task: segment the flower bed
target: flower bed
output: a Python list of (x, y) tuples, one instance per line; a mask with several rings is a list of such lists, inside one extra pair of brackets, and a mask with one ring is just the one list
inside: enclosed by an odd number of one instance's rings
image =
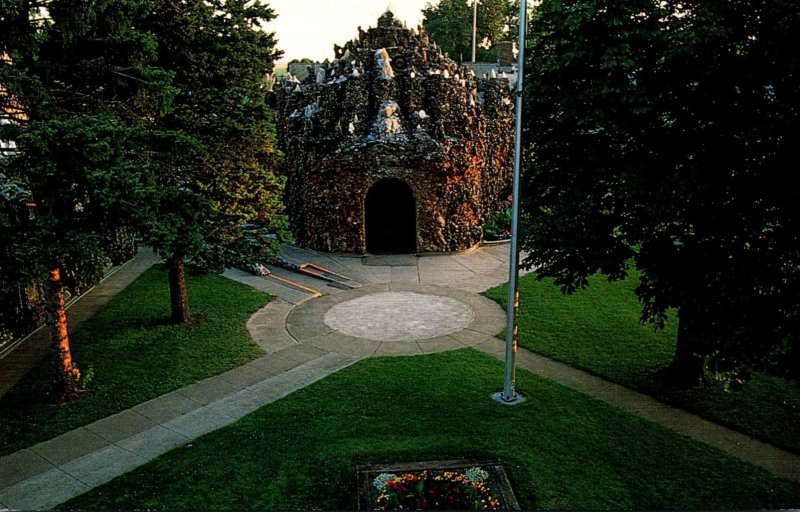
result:
[(506, 510), (519, 508), (501, 464), (499, 460), (441, 461), (388, 465), (372, 465), (359, 467), (359, 509), (366, 510)]

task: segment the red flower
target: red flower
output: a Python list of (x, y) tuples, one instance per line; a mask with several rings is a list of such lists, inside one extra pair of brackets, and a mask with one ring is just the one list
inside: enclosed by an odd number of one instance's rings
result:
[(418, 475), (406, 473), (386, 483), (386, 492), (376, 500), (376, 505), (384, 510), (397, 509), (421, 510), (446, 508), (454, 510), (459, 509), (473, 509), (473, 507), (497, 510), (499, 503), (491, 497), (487, 486), (469, 482), (462, 474), (455, 472), (431, 473), (424, 471)]

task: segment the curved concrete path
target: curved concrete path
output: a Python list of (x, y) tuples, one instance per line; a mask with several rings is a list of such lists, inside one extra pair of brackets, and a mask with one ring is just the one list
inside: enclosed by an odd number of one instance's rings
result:
[[(494, 302), (474, 293), (507, 281), (508, 246), (488, 247), (455, 256), (361, 258), (320, 254), (288, 247), (284, 253), (296, 263), (314, 263), (349, 278), (345, 287), (327, 285), (317, 279), (273, 269), (276, 274), (322, 292), (324, 296), (310, 300), (314, 295), (270, 277), (260, 278), (234, 269), (225, 273), (230, 278), (272, 293), (277, 298), (251, 317), (246, 326), (266, 355), (232, 370), (149, 401), (56, 438), (0, 458), (0, 509), (48, 509), (137, 467), (178, 446), (231, 423), (262, 406), (365, 358), (378, 355), (408, 355), (470, 347), (503, 358), (504, 343), (494, 336), (505, 327), (505, 314)], [(791, 479), (800, 480), (800, 458), (630, 390), (520, 348), (518, 366), (588, 394)]]

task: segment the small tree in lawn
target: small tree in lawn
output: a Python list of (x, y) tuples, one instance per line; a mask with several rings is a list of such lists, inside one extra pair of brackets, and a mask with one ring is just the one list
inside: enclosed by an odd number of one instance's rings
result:
[(257, 1), (159, 0), (148, 21), (149, 30), (159, 39), (158, 65), (175, 73), (174, 85), (179, 88), (172, 111), (156, 121), (159, 130), (178, 136), (182, 142), (177, 147), (170, 143), (151, 153), (152, 177), (140, 211), (140, 226), (146, 240), (165, 258), (168, 265), (173, 322), (185, 324), (192, 323), (183, 264), (188, 260), (203, 270), (220, 271), (226, 266), (267, 259), (275, 255), (286, 228), (280, 198), (283, 182), (274, 174), (279, 156), (274, 147), (274, 130), (271, 113), (267, 107), (265, 79), (280, 53), (276, 51), (273, 34), (262, 30), (263, 24), (275, 17), (271, 9)]
[(701, 383), (705, 368), (742, 375), (747, 367), (774, 359), (798, 341), (800, 309), (800, 235), (798, 212), (800, 189), (790, 184), (800, 137), (800, 55), (793, 48), (800, 47), (800, 8), (794, 0), (759, 1), (545, 0), (532, 21), (525, 94), (525, 141), (530, 157), (525, 176), (523, 246), (529, 253), (525, 263), (537, 266), (539, 277), (553, 277), (567, 292), (586, 285), (588, 277), (598, 270), (613, 279), (624, 277), (630, 260), (642, 271), (642, 281), (636, 292), (643, 303), (643, 319), (661, 326), (669, 308), (677, 308), (680, 329), (670, 375), (684, 386)]
[[(71, 356), (63, 287), (70, 284), (66, 275), (99, 274), (107, 261), (100, 242), (102, 231), (127, 215), (118, 200), (125, 185), (116, 178), (136, 175), (131, 142), (138, 126), (160, 96), (155, 92), (164, 88), (144, 86), (161, 82), (167, 77), (146, 66), (153, 47), (151, 38), (135, 29), (135, 20), (148, 9), (143, 2), (111, 1), (99, 3), (60, 0), (38, 3), (25, 0), (3, 0), (0, 10), (0, 55), (0, 81), (4, 105), (18, 108), (14, 122), (1, 126), (0, 140), (15, 140), (17, 148), (0, 159), (0, 172), (5, 189), (16, 191), (15, 197), (5, 194), (6, 212), (15, 212), (4, 217), (3, 262), (17, 262), (2, 269), (2, 281), (24, 283), (39, 279), (47, 281), (46, 310), (52, 341), (55, 384), (50, 398), (61, 402), (77, 396), (79, 372)], [(31, 211), (20, 211), (20, 203)]]

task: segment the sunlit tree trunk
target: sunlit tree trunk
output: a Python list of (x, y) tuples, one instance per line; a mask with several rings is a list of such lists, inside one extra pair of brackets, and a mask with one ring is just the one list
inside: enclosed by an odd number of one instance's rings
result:
[(190, 314), (188, 297), (186, 283), (184, 262), (182, 257), (174, 257), (167, 260), (167, 265), (169, 273), (169, 281), (171, 305), (171, 319), (173, 323), (185, 325), (192, 323), (192, 319)]
[(47, 320), (51, 330), (51, 341), (53, 372), (53, 388), (51, 396), (53, 401), (61, 403), (79, 396), (78, 380), (80, 375), (77, 367), (73, 364), (68, 331), (68, 325), (61, 276), (61, 269), (55, 265), (50, 271), (46, 301)]

